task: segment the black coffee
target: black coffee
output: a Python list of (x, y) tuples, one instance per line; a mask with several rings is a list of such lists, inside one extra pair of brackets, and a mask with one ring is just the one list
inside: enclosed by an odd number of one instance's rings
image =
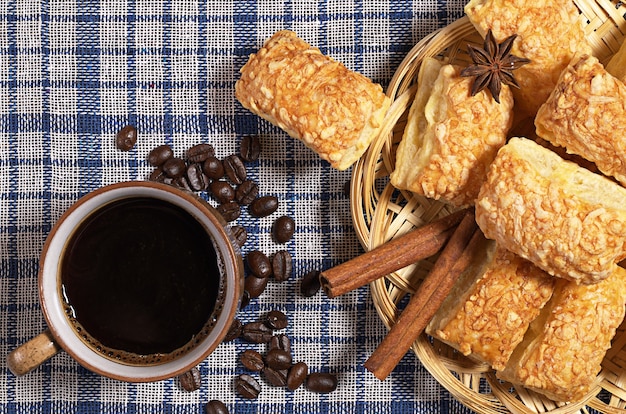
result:
[(63, 294), (68, 306), (68, 314), (83, 338), (101, 352), (113, 358), (135, 362), (161, 362), (165, 356), (193, 346), (209, 333), (210, 327), (206, 322), (211, 320), (222, 285), (217, 255), (211, 239), (198, 221), (183, 209), (158, 199), (137, 197), (115, 201), (101, 208), (82, 223), (70, 238), (61, 263)]

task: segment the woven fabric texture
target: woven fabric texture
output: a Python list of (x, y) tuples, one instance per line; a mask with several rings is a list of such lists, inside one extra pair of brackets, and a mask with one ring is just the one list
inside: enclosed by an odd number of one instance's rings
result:
[[(410, 353), (387, 380), (381, 383), (362, 366), (387, 332), (378, 317), (366, 287), (334, 300), (321, 293), (304, 298), (299, 291), (301, 277), (309, 271), (326, 269), (362, 253), (351, 223), (349, 200), (344, 189), (351, 172), (333, 170), (299, 142), (242, 108), (234, 96), (234, 84), (249, 54), (255, 52), (269, 36), (281, 29), (293, 29), (300, 37), (347, 66), (385, 85), (406, 53), (420, 38), (462, 16), (463, 0), (295, 1), (105, 0), (0, 0), (0, 413), (199, 413), (211, 398), (224, 401), (232, 413), (467, 413), (429, 374)], [(63, 351), (26, 376), (16, 377), (7, 370), (5, 358), (10, 351), (47, 328), (38, 300), (37, 277), (41, 248), (56, 219), (77, 199), (100, 186), (121, 181), (147, 179), (153, 168), (146, 161), (149, 150), (167, 142), (179, 157), (193, 144), (212, 143), (219, 158), (238, 151), (242, 136), (254, 134), (261, 136), (262, 157), (248, 167), (248, 175), (259, 184), (262, 195), (276, 195), (281, 202), (276, 214), (257, 220), (244, 211), (236, 223), (245, 226), (250, 234), (243, 253), (257, 248), (268, 255), (286, 248), (294, 257), (294, 273), (289, 281), (269, 284), (264, 293), (239, 312), (238, 317), (243, 323), (257, 320), (273, 308), (287, 313), (290, 325), (283, 331), (290, 337), (295, 361), (306, 361), (312, 371), (335, 372), (339, 383), (336, 392), (318, 395), (302, 387), (294, 391), (273, 387), (256, 374), (263, 388), (257, 400), (245, 400), (234, 393), (233, 378), (247, 371), (237, 360), (242, 350), (266, 348), (239, 339), (221, 345), (199, 366), (203, 382), (199, 391), (185, 392), (176, 379), (137, 384), (115, 381), (89, 372)], [(294, 238), (284, 245), (275, 244), (270, 234), (274, 218), (284, 214), (294, 217), (297, 226)], [(124, 153), (115, 147), (115, 133), (128, 123), (136, 126), (140, 136), (133, 150)]]

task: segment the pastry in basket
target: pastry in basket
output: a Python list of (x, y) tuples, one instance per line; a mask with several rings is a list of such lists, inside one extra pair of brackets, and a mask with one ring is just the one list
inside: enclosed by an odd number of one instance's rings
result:
[(418, 76), (418, 87), (415, 98), (410, 108), (406, 127), (396, 153), (395, 169), (390, 176), (391, 183), (397, 188), (410, 191), (457, 206), (473, 204), (489, 166), (499, 148), (505, 143), (508, 130), (512, 123), (513, 98), (509, 87), (503, 84), (500, 96), (500, 103), (496, 102), (487, 91), (482, 91), (473, 96), (469, 95), (472, 79), (460, 76), (461, 67), (443, 63), (433, 58), (426, 58), (422, 63)]
[(473, 269), (462, 276), (426, 328), (427, 333), (458, 350), (465, 355), (489, 364), (496, 370), (503, 370), (515, 347), (522, 341), (529, 324), (538, 316), (540, 311), (551, 296), (556, 279), (526, 260), (503, 248), (491, 241), (487, 253)]
[(535, 121), (537, 135), (557, 146), (563, 147), (570, 153), (576, 154), (595, 163), (599, 170), (606, 175), (615, 177), (621, 184), (626, 184), (626, 85), (607, 72), (597, 58), (587, 55), (582, 55), (574, 58), (562, 74), (556, 87), (545, 104), (538, 111)]
[(606, 353), (611, 346), (611, 341), (623, 319), (626, 299), (626, 270), (620, 267), (616, 267), (613, 274), (601, 282), (590, 285), (580, 285), (564, 280), (558, 280), (552, 297), (540, 314), (532, 323), (522, 343), (517, 347), (504, 370), (497, 373), (499, 378), (543, 394), (554, 400), (563, 401), (579, 400), (589, 392), (601, 368), (601, 363)]
[(593, 283), (607, 278), (616, 269), (616, 262), (626, 257), (626, 189), (605, 177), (591, 172), (570, 161), (565, 161), (553, 152), (528, 139), (513, 137), (499, 151), (491, 166), (476, 203), (476, 221), (486, 236), (513, 252), (525, 258), (552, 275), (582, 283)]
[(521, 89), (514, 89), (516, 116), (534, 116), (539, 107), (548, 97), (555, 85), (561, 72), (571, 60), (576, 52), (591, 53), (591, 49), (586, 40), (579, 11), (572, 0), (470, 0), (465, 7), (465, 13), (480, 34), (485, 37), (490, 28), (498, 42), (517, 33), (518, 36), (513, 44), (512, 53), (530, 60), (531, 62), (518, 70), (515, 75)]
[(341, 170), (349, 168), (366, 150), (380, 128), (391, 101), (383, 92), (382, 87), (362, 75), (352, 71), (308, 44), (291, 31), (284, 30), (274, 34), (256, 54), (252, 54), (247, 63), (240, 69), (241, 77), (235, 84), (235, 95), (244, 107), (282, 129), (291, 136), (300, 140), (335, 168)]

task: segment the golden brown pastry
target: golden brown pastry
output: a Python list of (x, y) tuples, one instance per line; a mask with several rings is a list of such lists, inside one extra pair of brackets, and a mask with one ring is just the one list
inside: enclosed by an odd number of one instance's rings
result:
[(513, 98), (509, 86), (503, 85), (499, 104), (494, 101), (489, 92), (483, 91), (470, 97), (471, 78), (460, 77), (460, 67), (443, 63), (433, 58), (425, 58), (420, 68), (417, 93), (409, 111), (409, 115), (402, 139), (396, 152), (395, 168), (390, 177), (391, 182), (396, 188), (410, 191), (457, 206), (473, 204), (489, 166), (497, 151), (506, 142), (506, 135), (512, 123)]
[(516, 110), (528, 116), (534, 116), (540, 106), (548, 97), (555, 85), (561, 72), (571, 60), (576, 52), (591, 53), (591, 49), (586, 40), (579, 11), (572, 0), (470, 0), (465, 7), (465, 13), (480, 34), (484, 37), (490, 28), (499, 42), (514, 34), (518, 35), (511, 50), (514, 55), (530, 59), (530, 63), (515, 71), (515, 77), (520, 85), (520, 89), (513, 89)]
[(256, 54), (252, 54), (247, 63), (240, 69), (241, 77), (235, 84), (235, 95), (244, 107), (286, 131), (291, 136), (300, 140), (336, 169), (345, 170), (358, 160), (368, 147), (380, 127), (391, 100), (384, 94), (380, 85), (373, 83), (365, 76), (349, 70), (342, 64), (324, 55), (301, 39), (294, 32), (284, 30), (274, 34)]
[(563, 147), (570, 153), (576, 154), (595, 163), (598, 169), (606, 175), (615, 177), (621, 184), (626, 184), (626, 85), (608, 73), (594, 56), (582, 55), (574, 58), (570, 65), (564, 70), (557, 86), (547, 101), (539, 110), (535, 120), (537, 134), (554, 145)]
[(484, 256), (480, 258), (482, 265), (462, 277), (437, 312), (426, 329), (427, 333), (455, 348), (465, 355), (487, 363), (497, 370), (503, 370), (515, 347), (522, 341), (529, 324), (538, 316), (540, 311), (552, 295), (555, 278), (551, 276), (528, 261), (495, 244), (492, 240)]
[(555, 286), (554, 294), (537, 319), (533, 321), (522, 343), (517, 347), (505, 369), (497, 374), (499, 378), (525, 387), (543, 394), (554, 400), (565, 401), (573, 401), (581, 399), (590, 389), (601, 369), (601, 363), (624, 316), (626, 297), (626, 271), (620, 267), (616, 267), (613, 273), (602, 282), (591, 285), (580, 285), (560, 279)]
[(512, 138), (500, 150), (492, 165), (476, 202), (476, 220), (486, 237), (497, 241), (500, 245), (529, 260), (552, 275), (583, 283), (593, 283), (605, 279), (615, 270), (616, 262), (624, 258), (626, 250), (626, 189), (608, 179), (562, 159), (553, 152), (526, 138)]

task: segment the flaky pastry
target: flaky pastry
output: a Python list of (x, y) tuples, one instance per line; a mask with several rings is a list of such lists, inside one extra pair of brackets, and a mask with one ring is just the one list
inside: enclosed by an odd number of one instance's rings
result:
[(532, 117), (547, 98), (556, 84), (560, 73), (567, 66), (576, 52), (591, 53), (591, 48), (586, 40), (579, 11), (572, 0), (470, 0), (465, 7), (465, 13), (480, 34), (484, 37), (490, 28), (498, 42), (514, 34), (518, 35), (511, 51), (514, 55), (530, 59), (530, 63), (516, 70), (515, 77), (520, 85), (520, 89), (513, 89), (516, 112)]
[(321, 53), (319, 49), (312, 47), (291, 31), (283, 30), (274, 34), (256, 54), (252, 54), (247, 63), (240, 69), (241, 77), (235, 84), (235, 95), (244, 107), (282, 129), (291, 136), (300, 140), (335, 168), (341, 170), (349, 168), (365, 152), (381, 125), (391, 101), (383, 92), (381, 87), (362, 75), (347, 69), (344, 65)]
[(621, 184), (626, 184), (626, 85), (607, 72), (597, 58), (587, 55), (582, 55), (574, 58), (563, 72), (555, 89), (546, 102), (538, 111), (535, 121), (537, 135), (557, 146), (563, 147), (570, 153), (576, 154), (595, 163), (599, 170), (606, 175), (615, 177)]
[(616, 262), (623, 259), (626, 253), (626, 189), (605, 177), (593, 173), (572, 162), (564, 160), (553, 152), (526, 138), (511, 138), (507, 144), (499, 150), (482, 187), (476, 203), (476, 221), (486, 236), (513, 252), (525, 258), (552, 275), (583, 283), (595, 283), (608, 277), (615, 270)]
[(503, 85), (499, 104), (494, 101), (489, 92), (483, 91), (470, 97), (471, 79), (460, 77), (460, 67), (443, 63), (433, 58), (425, 58), (422, 63), (418, 76), (418, 89), (410, 110), (403, 136), (396, 153), (395, 168), (390, 177), (391, 182), (396, 188), (410, 191), (457, 206), (473, 204), (489, 166), (499, 148), (505, 143), (508, 130), (512, 122), (513, 99), (509, 86)]

